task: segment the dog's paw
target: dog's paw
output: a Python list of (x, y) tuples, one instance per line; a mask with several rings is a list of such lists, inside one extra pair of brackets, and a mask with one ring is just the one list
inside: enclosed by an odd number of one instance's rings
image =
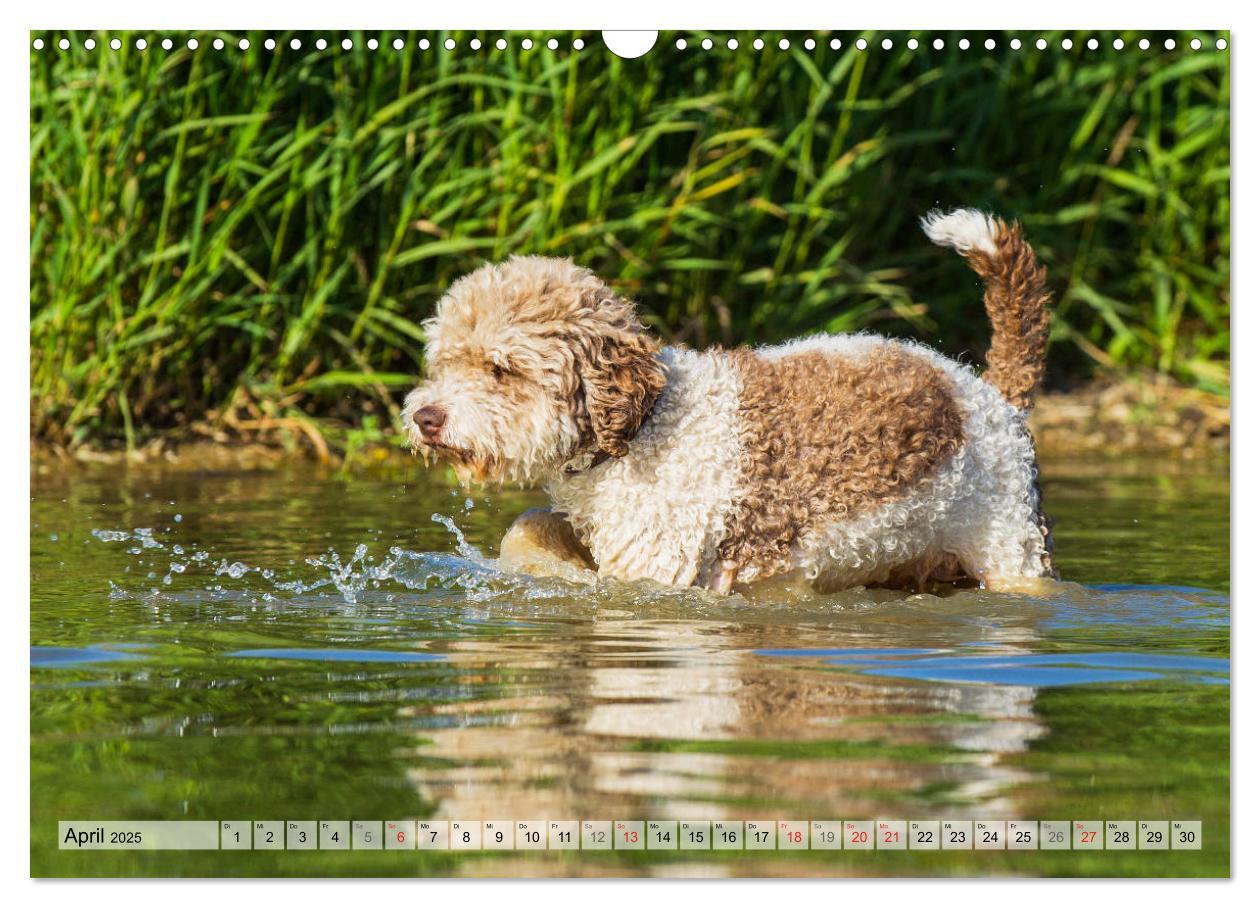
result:
[(511, 526), (501, 541), (499, 561), (502, 568), (540, 577), (558, 577), (576, 582), (592, 583), (595, 577), (594, 565), (564, 516), (540, 509), (533, 509), (522, 514)]
[(994, 592), (1019, 594), (1040, 597), (1048, 597), (1081, 590), (1081, 585), (1048, 577), (1012, 577), (986, 576), (983, 581), (982, 588)]

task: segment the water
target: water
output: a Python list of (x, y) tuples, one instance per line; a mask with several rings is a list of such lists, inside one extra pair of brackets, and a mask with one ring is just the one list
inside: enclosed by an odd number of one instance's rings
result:
[[(503, 574), (489, 555), (514, 514), (541, 501), (534, 492), (466, 493), (409, 464), (348, 481), (301, 465), (276, 472), (171, 473), (105, 467), (38, 471), (32, 486), (31, 714), (32, 874), (585, 875), (1119, 874), (1220, 875), (1228, 872), (1229, 723), (1228, 466), (1048, 466), (1046, 488), (1064, 578), (1078, 582), (1044, 599), (970, 591), (943, 598), (867, 590), (787, 602), (770, 594), (753, 599), (612, 583), (587, 586)], [(687, 853), (478, 854), (388, 853), (58, 853), (54, 844), (57, 819), (475, 819), (938, 818), (1203, 819), (1203, 852)]]

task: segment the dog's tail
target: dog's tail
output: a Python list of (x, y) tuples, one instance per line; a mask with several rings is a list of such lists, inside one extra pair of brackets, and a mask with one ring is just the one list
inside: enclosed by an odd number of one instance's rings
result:
[(935, 244), (952, 247), (964, 256), (985, 284), (984, 304), (993, 330), (984, 378), (1001, 392), (1007, 401), (1021, 410), (1029, 410), (1034, 394), (1044, 375), (1051, 295), (1045, 287), (1045, 269), (1038, 264), (1035, 252), (1025, 240), (1019, 223), (1009, 224), (974, 209), (958, 209), (947, 213), (934, 210), (921, 219), (921, 226)]

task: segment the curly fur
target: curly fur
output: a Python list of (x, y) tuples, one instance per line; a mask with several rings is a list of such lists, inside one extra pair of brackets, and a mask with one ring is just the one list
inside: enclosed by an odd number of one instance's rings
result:
[(719, 548), (722, 559), (737, 564), (742, 575), (773, 575), (793, 569), (793, 550), (805, 532), (828, 523), (854, 518), (881, 502), (905, 493), (945, 461), (963, 444), (962, 418), (944, 376), (920, 357), (893, 343), (883, 343), (856, 357), (833, 356), (817, 350), (769, 359), (747, 350), (732, 354), (742, 383), (739, 417), (742, 453), (739, 501), (727, 518), (725, 538)]
[[(819, 588), (834, 589), (862, 585), (920, 586), (926, 580), (967, 578), (991, 585), (1016, 579), (1054, 576), (1040, 522), (1041, 505), (1032, 440), (1020, 413), (1005, 400), (997, 389), (968, 368), (921, 345), (861, 336), (812, 338), (786, 347), (784, 355), (811, 350), (842, 357), (860, 357), (877, 344), (891, 343), (929, 365), (943, 377), (962, 418), (963, 445), (909, 493), (883, 500), (854, 518), (806, 528), (795, 551), (795, 566)], [(742, 572), (740, 581), (755, 579)]]
[[(538, 257), (513, 257), (503, 264), (485, 266), (455, 282), (438, 303), (433, 317), (426, 321), (428, 380), (408, 395), (401, 417), (414, 449), (449, 459), (464, 476), (480, 480), (539, 481), (554, 469), (583, 454), (621, 456), (666, 382), (656, 342), (641, 326), (632, 307), (591, 272), (566, 260)], [(419, 410), (434, 404), (446, 414), (438, 445), (426, 440), (413, 418)]]
[[(825, 587), (876, 584), (916, 585), (932, 578), (969, 578), (985, 583), (1053, 575), (1048, 525), (1042, 514), (1033, 444), (1023, 417), (1041, 373), (1046, 321), (1044, 275), (1018, 229), (973, 211), (928, 216), (924, 225), (932, 239), (959, 249), (986, 281), (985, 303), (994, 324), (993, 346), (984, 378), (925, 347), (866, 335), (819, 336), (769, 349), (701, 352), (657, 346), (627, 302), (590, 271), (566, 260), (526, 257), (483, 267), (452, 285), (426, 324), (428, 379), (408, 395), (402, 417), (416, 449), (448, 460), (467, 479), (542, 482), (552, 500), (552, 515), (531, 514), (516, 540), (576, 540), (584, 551), (555, 553), (568, 563), (588, 563), (616, 578), (719, 589), (792, 573)], [(420, 428), (415, 417), (429, 407), (444, 414), (439, 427)], [(572, 528), (543, 526), (560, 519)]]
[(985, 379), (995, 386), (1011, 404), (1022, 410), (1030, 410), (1035, 392), (1044, 375), (1051, 295), (1045, 286), (1046, 271), (1038, 265), (1035, 252), (1023, 238), (1022, 228), (973, 210), (963, 209), (946, 214), (931, 212), (923, 218), (922, 225), (929, 238), (938, 244), (950, 246), (961, 252), (985, 284), (984, 304), (993, 329), (991, 345), (986, 357)]
[(660, 354), (669, 379), (648, 420), (631, 443), (628, 455), (579, 472), (554, 475), (544, 486), (555, 509), (565, 513), (603, 574), (625, 580), (649, 579), (672, 586), (709, 585), (713, 582), (717, 548), (724, 536), (727, 513), (735, 504), (740, 473), (740, 442), (736, 427), (740, 402), (738, 376), (729, 356), (716, 350), (703, 353), (669, 347)]

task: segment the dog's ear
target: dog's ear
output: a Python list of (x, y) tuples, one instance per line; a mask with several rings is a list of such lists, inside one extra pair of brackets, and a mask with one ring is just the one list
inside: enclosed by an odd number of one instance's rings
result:
[(666, 384), (665, 367), (657, 357), (658, 345), (638, 321), (630, 304), (616, 297), (602, 302), (602, 324), (582, 338), (577, 366), (595, 449), (609, 456), (621, 457), (628, 451), (628, 444), (640, 427)]

